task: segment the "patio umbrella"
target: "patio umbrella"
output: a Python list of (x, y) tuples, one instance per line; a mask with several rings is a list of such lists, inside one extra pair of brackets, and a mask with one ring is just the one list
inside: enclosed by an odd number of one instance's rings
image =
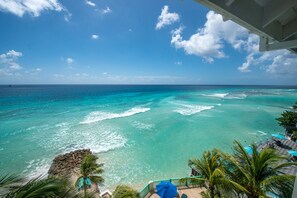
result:
[(249, 146), (245, 146), (244, 148), (246, 152), (250, 155), (254, 154), (253, 153), (253, 151), (251, 147)]
[(277, 138), (280, 139), (287, 139), (284, 135), (278, 134), (272, 134), (272, 136)]
[(161, 183), (156, 186), (157, 190), (157, 194), (162, 198), (171, 198), (176, 197), (178, 193), (177, 192), (177, 187), (170, 182), (166, 182), (162, 181)]
[(288, 150), (288, 153), (292, 155), (293, 156), (297, 157), (297, 151), (292, 150)]

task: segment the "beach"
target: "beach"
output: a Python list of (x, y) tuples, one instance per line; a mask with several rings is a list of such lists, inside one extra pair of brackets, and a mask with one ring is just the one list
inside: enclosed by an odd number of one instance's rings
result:
[(105, 183), (100, 189), (113, 189), (117, 184), (126, 183), (140, 189), (149, 181), (154, 180), (175, 178), (189, 176), (190, 172), (187, 163), (189, 159), (200, 156), (204, 150), (211, 149), (215, 147), (230, 152), (234, 138), (247, 145), (269, 138), (272, 133), (280, 133), (284, 130), (278, 126), (275, 118), (297, 101), (297, 87), (249, 86), (134, 86), (124, 85), (120, 86), (70, 85), (52, 86), (0, 86), (0, 123), (1, 127), (0, 140), (0, 168), (6, 172), (19, 173), (29, 178), (42, 174), (46, 174), (54, 157), (60, 154), (79, 149), (88, 148), (99, 157), (100, 162), (104, 163), (104, 173)]

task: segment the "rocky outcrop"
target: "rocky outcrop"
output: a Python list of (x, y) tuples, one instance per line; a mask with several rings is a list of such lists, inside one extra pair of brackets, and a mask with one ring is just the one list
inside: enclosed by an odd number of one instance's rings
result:
[(67, 178), (71, 176), (72, 173), (73, 175), (74, 170), (79, 169), (81, 163), (84, 157), (89, 154), (91, 154), (93, 153), (89, 150), (91, 149), (81, 149), (83, 150), (78, 150), (68, 153), (55, 157), (48, 172), (49, 177), (62, 177)]

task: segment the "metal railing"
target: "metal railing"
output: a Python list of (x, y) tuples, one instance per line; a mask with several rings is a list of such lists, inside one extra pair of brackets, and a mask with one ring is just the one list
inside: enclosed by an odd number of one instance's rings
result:
[(195, 176), (193, 177), (174, 178), (162, 180), (159, 180), (151, 181), (147, 184), (144, 187), (139, 193), (140, 197), (143, 198), (149, 194), (150, 193), (155, 192), (156, 186), (163, 181), (167, 182), (171, 182), (173, 184), (178, 187), (187, 187), (191, 186), (196, 185), (198, 184), (197, 180), (194, 179), (199, 178), (201, 177), (199, 176)]

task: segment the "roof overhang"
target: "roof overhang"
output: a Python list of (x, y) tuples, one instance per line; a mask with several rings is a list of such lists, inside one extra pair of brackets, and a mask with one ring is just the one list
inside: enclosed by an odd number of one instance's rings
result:
[(297, 54), (297, 0), (195, 0), (198, 2), (222, 15), (224, 20), (231, 20), (244, 27), (252, 33), (254, 33), (260, 36), (260, 51), (267, 51), (281, 49), (288, 49)]

